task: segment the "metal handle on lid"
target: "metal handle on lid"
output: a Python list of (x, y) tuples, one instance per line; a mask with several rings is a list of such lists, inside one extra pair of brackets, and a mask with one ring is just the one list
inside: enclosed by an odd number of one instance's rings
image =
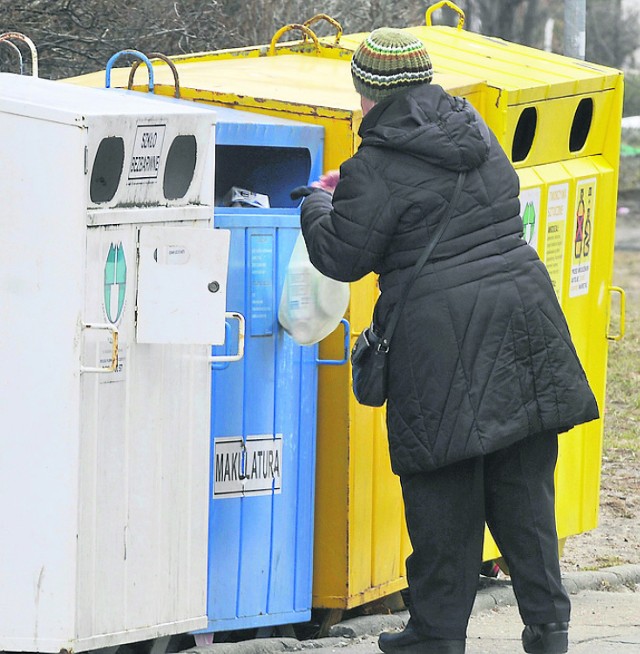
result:
[(135, 57), (143, 61), (147, 66), (149, 77), (149, 92), (153, 92), (154, 84), (153, 66), (147, 56), (136, 50), (123, 50), (118, 52), (111, 57), (107, 63), (106, 68), (106, 77), (105, 84), (106, 88), (110, 88), (111, 70), (115, 62), (120, 58), (127, 55)]
[(465, 20), (465, 15), (463, 11), (456, 5), (452, 2), (448, 0), (443, 0), (435, 4), (428, 8), (425, 14), (425, 21), (427, 26), (432, 26), (431, 14), (435, 11), (445, 6), (447, 6), (458, 14), (458, 22), (457, 29), (461, 30), (464, 24)]
[[(148, 55), (150, 59), (160, 59), (170, 67), (174, 78), (174, 84), (175, 90), (174, 94), (176, 98), (180, 98), (180, 86), (177, 68), (171, 59), (162, 53), (151, 53)], [(128, 90), (132, 89), (135, 74), (142, 61), (135, 61), (132, 65), (127, 86)]]
[[(0, 42), (5, 41), (17, 48), (14, 43), (10, 43), (11, 40), (17, 40), (25, 42), (30, 49), (32, 61), (32, 74), (34, 77), (38, 77), (38, 56), (36, 47), (32, 40), (24, 34), (17, 32), (7, 32), (0, 35)], [(21, 52), (20, 57), (21, 75), (23, 71)]]
[[(343, 28), (339, 22), (333, 18), (325, 14), (320, 13), (315, 15), (303, 23), (304, 27), (309, 27), (318, 21), (323, 20), (329, 23), (336, 28), (336, 35), (334, 43), (338, 45), (343, 32)], [(304, 38), (306, 39), (306, 34)]]
[(7, 40), (3, 40), (4, 44), (8, 46), (15, 51), (18, 56), (19, 62), (19, 67), (20, 75), (24, 75), (24, 63), (22, 53), (20, 49), (11, 41)]
[(295, 30), (301, 31), (304, 35), (309, 37), (313, 42), (318, 52), (320, 52), (320, 45), (317, 37), (313, 31), (308, 27), (302, 24), (291, 24), (281, 27), (274, 35), (269, 46), (268, 55), (270, 56), (274, 55), (276, 51), (276, 44), (282, 35), (288, 31)]

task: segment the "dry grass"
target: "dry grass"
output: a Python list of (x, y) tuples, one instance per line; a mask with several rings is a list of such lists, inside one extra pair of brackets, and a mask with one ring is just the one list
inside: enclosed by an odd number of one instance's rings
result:
[[(609, 457), (617, 458), (638, 457), (640, 453), (640, 252), (616, 250), (614, 260), (614, 284), (623, 288), (626, 293), (626, 325), (625, 336), (621, 341), (610, 343), (605, 416), (604, 449)], [(612, 323), (613, 330), (618, 326)]]
[[(621, 341), (610, 343), (604, 425), (604, 445), (600, 494), (599, 524), (596, 529), (569, 538), (565, 545), (561, 564), (563, 571), (580, 570), (593, 570), (625, 563), (640, 564), (640, 251), (628, 251), (616, 250), (614, 258), (614, 284), (625, 289), (627, 298), (626, 317), (626, 334)], [(640, 215), (636, 210), (635, 219)], [(618, 312), (613, 308), (614, 315)]]

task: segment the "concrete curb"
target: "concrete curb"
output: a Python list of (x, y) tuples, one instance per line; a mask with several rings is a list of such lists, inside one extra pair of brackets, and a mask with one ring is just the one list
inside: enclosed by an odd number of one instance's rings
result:
[[(581, 571), (568, 573), (563, 576), (563, 584), (570, 595), (583, 591), (590, 590), (601, 591), (614, 590), (623, 586), (632, 587), (640, 582), (640, 564), (627, 564), (593, 571)], [(481, 582), (482, 586), (479, 591), (472, 611), (474, 615), (482, 611), (494, 609), (499, 606), (513, 606), (516, 602), (510, 582), (506, 581), (488, 579)]]
[[(234, 643), (220, 643), (189, 649), (185, 654), (270, 654), (278, 652), (290, 652), (333, 647), (343, 647), (347, 641), (366, 636), (376, 636), (385, 631), (403, 628), (409, 617), (408, 611), (404, 610), (395, 613), (360, 616), (348, 619), (330, 627), (328, 638), (300, 641), (294, 638), (263, 638)], [(611, 591), (624, 586), (631, 588), (640, 583), (640, 564), (627, 564), (594, 571), (582, 571), (568, 573), (562, 577), (566, 588), (571, 595), (588, 590)], [(512, 606), (516, 603), (511, 584), (508, 580), (482, 579), (472, 612), (473, 615), (502, 606)]]

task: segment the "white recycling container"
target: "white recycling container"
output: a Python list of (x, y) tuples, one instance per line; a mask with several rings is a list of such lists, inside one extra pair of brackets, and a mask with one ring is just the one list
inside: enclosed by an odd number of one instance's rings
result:
[(206, 626), (207, 540), (211, 383), (210, 346), (224, 342), (229, 231), (211, 228), (213, 212), (215, 113), (186, 102), (166, 102), (141, 93), (80, 87), (29, 77), (0, 73), (0, 359), (2, 363), (0, 402), (0, 651), (77, 652), (186, 632)]

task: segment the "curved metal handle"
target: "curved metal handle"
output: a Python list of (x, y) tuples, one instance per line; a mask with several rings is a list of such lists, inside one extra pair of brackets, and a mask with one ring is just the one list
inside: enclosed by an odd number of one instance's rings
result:
[[(218, 363), (210, 361), (211, 366), (212, 370), (217, 370), (215, 371), (224, 370), (229, 367), (229, 362), (224, 362)], [(225, 353), (226, 351), (226, 345), (229, 341), (231, 336), (231, 326), (228, 320), (225, 320)]]
[(112, 350), (111, 363), (109, 367), (98, 367), (80, 366), (80, 372), (99, 373), (111, 373), (117, 371), (118, 361), (118, 331), (115, 325), (98, 323), (82, 323), (82, 329), (90, 329), (111, 331), (112, 337)]
[[(334, 43), (336, 45), (338, 45), (343, 32), (343, 28), (339, 22), (333, 18), (325, 14), (320, 13), (315, 15), (303, 23), (303, 26), (308, 27), (321, 20), (323, 20), (329, 23), (336, 28), (336, 35)], [(306, 41), (306, 33), (304, 38)]]
[(114, 63), (121, 57), (128, 55), (136, 57), (144, 62), (148, 68), (149, 80), (149, 92), (153, 92), (154, 84), (153, 66), (147, 56), (136, 50), (122, 50), (112, 56), (107, 63), (106, 68), (106, 77), (105, 84), (106, 88), (110, 88), (111, 69), (112, 69)]
[(340, 322), (344, 328), (344, 355), (343, 359), (338, 359), (334, 360), (328, 359), (321, 359), (316, 356), (316, 363), (320, 365), (343, 365), (347, 363), (349, 359), (350, 343), (350, 322), (344, 318)]
[[(174, 78), (174, 85), (175, 89), (174, 94), (176, 98), (180, 98), (180, 86), (177, 68), (171, 59), (162, 53), (151, 53), (148, 55), (150, 59), (160, 59), (170, 67)], [(135, 61), (132, 65), (128, 81), (128, 90), (132, 89), (135, 74), (142, 61)]]
[(464, 24), (465, 20), (465, 15), (463, 11), (456, 5), (452, 2), (448, 0), (443, 0), (435, 4), (428, 8), (425, 14), (425, 21), (427, 26), (432, 26), (431, 15), (435, 11), (443, 7), (443, 6), (447, 6), (458, 14), (458, 22), (457, 29), (461, 30)]
[(620, 296), (620, 305), (619, 328), (619, 334), (611, 334), (609, 330), (609, 322), (607, 325), (607, 331), (606, 336), (607, 340), (618, 341), (624, 337), (625, 331), (626, 296), (624, 291), (621, 287), (613, 286), (609, 288), (609, 293), (618, 293)]
[[(20, 40), (26, 43), (30, 49), (32, 61), (32, 76), (38, 77), (38, 56), (36, 47), (32, 40), (24, 34), (17, 32), (7, 32), (0, 35), (0, 41)], [(21, 67), (21, 75), (22, 73), (22, 56), (20, 53)]]
[(246, 325), (244, 316), (238, 312), (226, 312), (224, 316), (228, 319), (233, 319), (237, 320), (239, 324), (238, 329), (238, 350), (236, 354), (232, 355), (213, 355), (208, 358), (209, 363), (214, 363), (233, 362), (238, 361), (243, 358), (244, 354), (245, 336), (245, 325)]
[(20, 49), (11, 41), (7, 40), (3, 40), (4, 44), (11, 47), (16, 53), (18, 55), (20, 75), (24, 75), (24, 63), (22, 53)]
[(288, 31), (295, 30), (302, 31), (303, 35), (308, 36), (313, 42), (318, 52), (320, 52), (320, 45), (317, 37), (311, 29), (305, 25), (301, 24), (291, 24), (281, 27), (274, 35), (269, 46), (268, 55), (270, 56), (274, 55), (276, 51), (275, 45), (282, 35)]

